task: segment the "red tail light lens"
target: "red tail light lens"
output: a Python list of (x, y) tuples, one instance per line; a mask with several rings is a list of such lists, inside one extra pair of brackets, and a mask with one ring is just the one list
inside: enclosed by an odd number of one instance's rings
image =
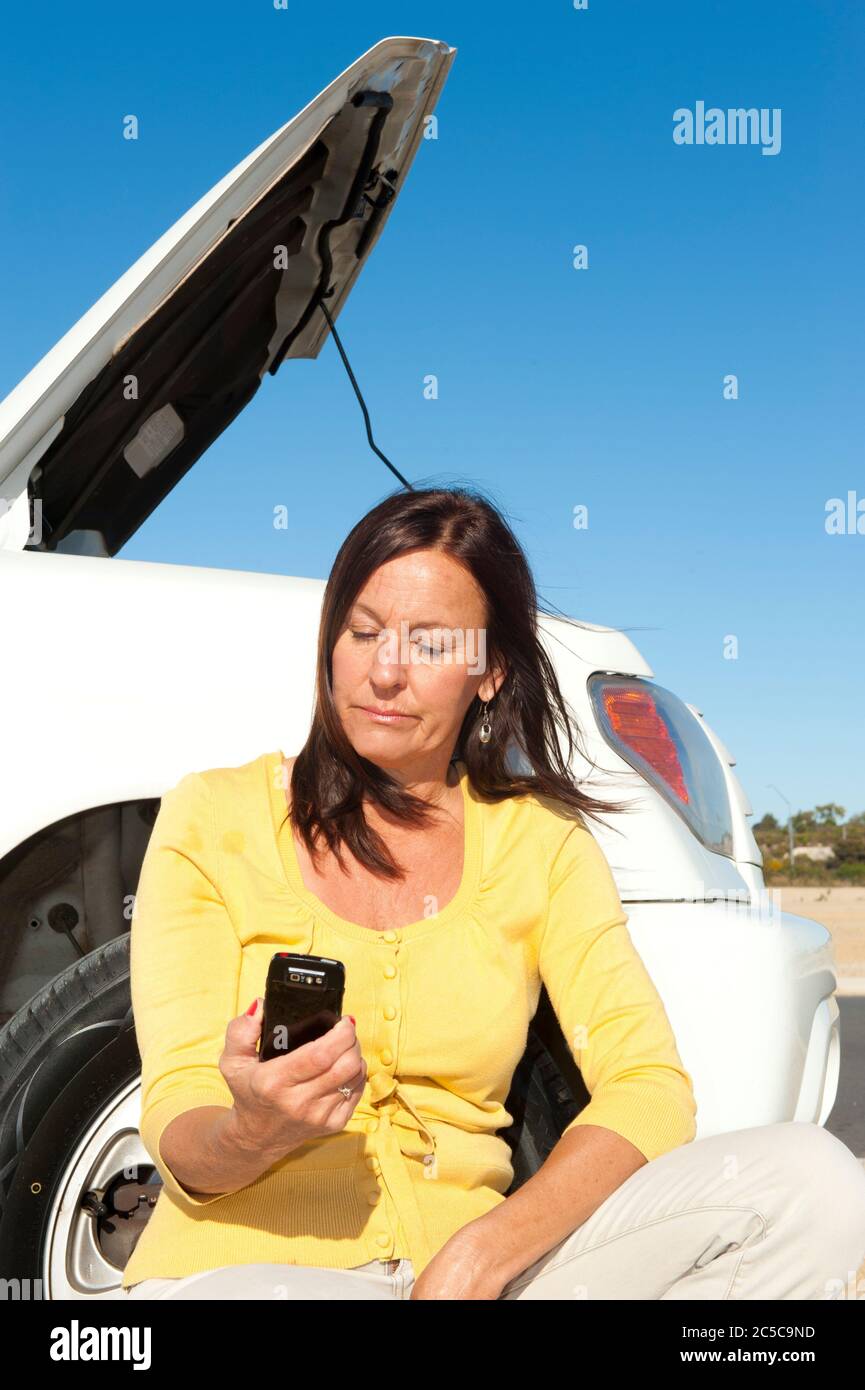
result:
[(688, 803), (689, 795), (676, 745), (651, 692), (646, 690), (609, 686), (603, 689), (602, 698), (610, 729), (617, 740), (626, 745), (643, 760), (655, 769), (667, 785), (681, 801)]
[(596, 674), (589, 679), (588, 687), (600, 730), (611, 747), (665, 797), (706, 847), (723, 854), (733, 855), (732, 817), (726, 778), (717, 754), (694, 713), (672, 692), (642, 679)]

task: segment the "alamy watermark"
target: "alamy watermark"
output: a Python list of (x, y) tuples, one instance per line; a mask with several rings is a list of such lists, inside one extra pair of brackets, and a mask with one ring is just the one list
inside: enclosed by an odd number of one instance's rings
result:
[[(393, 628), (383, 628), (380, 633), (358, 632), (354, 634), (357, 640), (375, 641), (381, 649), (381, 659), (390, 664), (465, 665), (472, 674), (484, 674), (486, 670), (486, 629), (482, 627), (474, 628), (456, 628), (438, 627), (431, 630), (420, 626), (412, 629), (407, 620), (401, 620), (399, 633)], [(410, 641), (410, 631), (414, 634), (416, 641)]]
[(781, 108), (707, 108), (703, 100), (698, 100), (693, 111), (688, 108), (679, 108), (673, 112), (673, 141), (680, 145), (731, 145), (760, 144), (762, 155), (777, 155), (781, 149)]

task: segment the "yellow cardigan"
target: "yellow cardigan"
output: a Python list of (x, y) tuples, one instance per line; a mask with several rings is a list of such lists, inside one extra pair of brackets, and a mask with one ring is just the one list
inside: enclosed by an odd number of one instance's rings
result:
[[(285, 800), (281, 750), (237, 766), (190, 773), (164, 794), (142, 867), (131, 927), (131, 997), (142, 1063), (140, 1135), (163, 1181), (162, 1191), (121, 1277), (124, 1288), (151, 1276), (174, 1277), (231, 1264), (261, 1262), (349, 1267), (375, 1259), (411, 1258), (417, 1275), (452, 1234), (502, 1201), (513, 1177), (509, 1145), (497, 1132), (513, 1122), (505, 1104), (543, 981), (592, 1099), (568, 1126), (601, 1125), (625, 1137), (649, 1159), (695, 1138), (696, 1102), (662, 1002), (631, 939), (611, 870), (595, 837), (558, 802), (526, 794), (497, 803), (483, 799), (470, 786), (465, 763), (458, 762), (465, 809), (465, 865), (457, 895), (437, 913), (384, 933), (341, 918), (303, 884)], [(233, 1103), (218, 1066), (227, 1023), (263, 993), (270, 959), (280, 949), (341, 959), (346, 967), (345, 1013), (353, 1014), (369, 1074), (364, 1092), (343, 1132), (307, 1141), (239, 1191), (194, 1197), (173, 1176), (160, 1152), (160, 1137), (173, 1117), (196, 1106)]]

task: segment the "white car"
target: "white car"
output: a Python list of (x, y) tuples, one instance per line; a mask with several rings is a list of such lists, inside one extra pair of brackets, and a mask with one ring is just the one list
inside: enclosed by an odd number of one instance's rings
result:
[[(304, 743), (311, 717), (317, 633), (324, 581), (112, 558), (271, 374), (290, 358), (316, 358), (330, 332), (320, 299), (335, 319), (392, 211), (456, 53), (443, 42), (391, 37), (376, 45), (222, 180), (141, 257), (0, 404), (0, 578), (3, 618), (3, 789), (0, 804), (0, 1183), (0, 1278), (37, 1281), (43, 1298), (120, 1298), (120, 1276), (160, 1188), (158, 1175), (138, 1136), (140, 1073), (129, 992), (129, 924), (140, 867), (161, 794), (190, 770), (239, 764), (277, 747), (290, 754)], [(539, 615), (545, 643), (585, 740), (571, 764), (581, 777), (596, 764), (590, 791), (631, 801), (632, 810), (594, 829), (613, 869), (633, 937), (663, 999), (698, 1101), (697, 1136), (788, 1119), (825, 1122), (834, 1102), (839, 1070), (839, 1014), (830, 937), (815, 921), (781, 912), (762, 884), (761, 856), (747, 822), (751, 811), (727, 751), (696, 708), (660, 686), (631, 640), (617, 630)], [(509, 1100), (516, 1187), (537, 1167), (588, 1095), (544, 993)]]

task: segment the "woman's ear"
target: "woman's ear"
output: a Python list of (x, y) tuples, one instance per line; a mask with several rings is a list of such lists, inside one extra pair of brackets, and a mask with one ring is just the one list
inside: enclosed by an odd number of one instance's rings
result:
[(498, 692), (507, 676), (507, 667), (498, 667), (482, 682), (478, 689), (478, 696), (482, 702), (490, 703)]

